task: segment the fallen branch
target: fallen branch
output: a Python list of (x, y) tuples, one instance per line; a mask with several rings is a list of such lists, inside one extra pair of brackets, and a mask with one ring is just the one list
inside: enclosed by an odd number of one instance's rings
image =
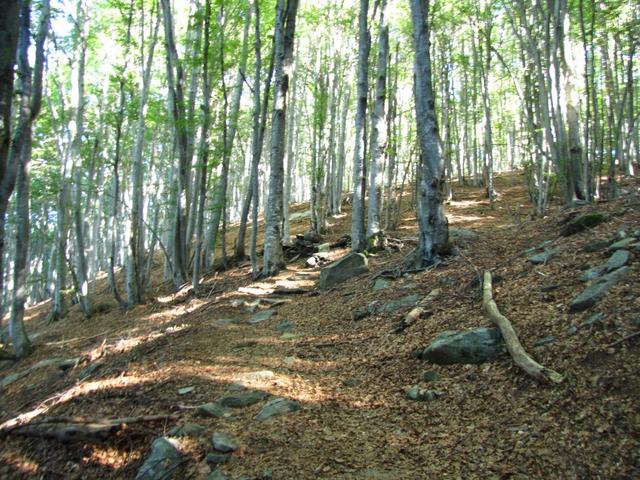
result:
[(621, 339), (610, 344), (606, 346), (607, 349), (612, 348), (621, 344), (636, 337), (640, 336), (640, 331), (638, 331), (624, 337)]
[(174, 415), (148, 415), (150, 416), (127, 417), (116, 419), (105, 419), (101, 420), (78, 417), (51, 417), (23, 424), (14, 425), (0, 430), (0, 438), (4, 438), (10, 434), (31, 437), (55, 439), (63, 443), (77, 441), (92, 443), (101, 443), (118, 432), (126, 429), (129, 424), (178, 418)]
[(509, 320), (501, 314), (492, 296), (492, 277), (489, 271), (484, 271), (483, 294), (483, 306), (494, 323), (499, 327), (505, 342), (507, 349), (515, 364), (532, 377), (541, 381), (556, 383), (561, 383), (564, 378), (560, 374), (539, 364), (528, 355), (522, 346)]

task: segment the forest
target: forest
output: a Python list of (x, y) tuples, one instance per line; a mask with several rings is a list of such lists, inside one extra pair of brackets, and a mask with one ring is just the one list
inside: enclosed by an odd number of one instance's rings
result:
[[(640, 473), (637, 440), (640, 424), (633, 400), (640, 304), (637, 259), (640, 249), (640, 4), (631, 0), (317, 0), (0, 0), (0, 376), (0, 437), (10, 442), (0, 449), (0, 477), (166, 479), (181, 472), (194, 478), (503, 478), (632, 478)], [(177, 446), (165, 431), (176, 422), (201, 415), (216, 427), (211, 454), (203, 442)], [(458, 340), (471, 358), (438, 360), (432, 350), (452, 331), (476, 335)], [(434, 439), (412, 427), (435, 409), (457, 429), (457, 442), (441, 430)], [(389, 455), (374, 453), (385, 445), (362, 438), (342, 452), (335, 445), (366, 431), (389, 441)], [(278, 416), (277, 433), (245, 425), (256, 411), (255, 422)], [(458, 461), (438, 459), (415, 445), (447, 448)], [(498, 425), (521, 436), (517, 446), (490, 431)], [(525, 411), (547, 425), (519, 427)], [(57, 443), (84, 445), (53, 456)], [(208, 404), (205, 384), (224, 396)], [(592, 403), (604, 395), (610, 408), (606, 414)], [(405, 418), (393, 409), (397, 402), (410, 402)], [(425, 361), (439, 366), (415, 380)], [(198, 438), (201, 433), (185, 433), (174, 427), (174, 437)], [(490, 459), (507, 447), (513, 458)], [(493, 407), (509, 410), (502, 424)], [(543, 431), (559, 436), (555, 450)], [(288, 436), (305, 449), (284, 445)], [(571, 404), (579, 418), (565, 417)], [(270, 394), (277, 397), (253, 412)], [(270, 449), (282, 460), (264, 458)]]

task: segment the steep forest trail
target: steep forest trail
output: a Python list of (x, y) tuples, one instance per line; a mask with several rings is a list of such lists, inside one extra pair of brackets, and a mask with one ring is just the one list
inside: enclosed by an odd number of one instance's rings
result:
[[(167, 284), (155, 283), (149, 303), (122, 314), (114, 307), (104, 284), (98, 285), (96, 302), (108, 311), (84, 321), (75, 306), (60, 324), (46, 325), (47, 304), (32, 308), (27, 326), (37, 348), (33, 356), (18, 363), (0, 362), (0, 380), (48, 358), (81, 359), (63, 371), (54, 364), (35, 369), (1, 388), (0, 422), (29, 413), (36, 421), (44, 416), (119, 417), (166, 414), (167, 420), (132, 425), (100, 445), (6, 436), (0, 446), (0, 478), (134, 478), (155, 439), (178, 425), (195, 422), (205, 428), (203, 435), (181, 440), (183, 456), (175, 478), (208, 478), (212, 432), (225, 432), (236, 440), (239, 447), (219, 469), (230, 478), (323, 479), (527, 478), (638, 478), (640, 474), (639, 342), (637, 338), (609, 346), (640, 329), (640, 252), (631, 251), (630, 274), (595, 306), (580, 313), (567, 313), (570, 302), (584, 287), (579, 274), (607, 259), (603, 252), (584, 252), (584, 246), (597, 239), (611, 239), (622, 229), (630, 233), (640, 229), (640, 184), (629, 184), (622, 199), (579, 209), (606, 212), (609, 220), (591, 229), (565, 238), (558, 235), (569, 212), (555, 208), (547, 218), (530, 220), (521, 175), (500, 176), (495, 187), (501, 195), (492, 211), (480, 188), (458, 188), (447, 210), (450, 226), (458, 229), (455, 242), (458, 253), (433, 270), (411, 274), (372, 287), (382, 271), (394, 269), (410, 249), (418, 227), (406, 199), (400, 228), (389, 235), (404, 240), (404, 249), (369, 256), (370, 271), (325, 292), (315, 290), (320, 268), (308, 268), (302, 258), (272, 280), (252, 283), (247, 266), (207, 277), (201, 299), (186, 292), (172, 294)], [(539, 362), (564, 374), (565, 382), (552, 386), (539, 384), (517, 369), (508, 356), (480, 365), (434, 365), (413, 357), (413, 350), (427, 346), (444, 330), (462, 330), (491, 325), (482, 311), (478, 272), (493, 271), (495, 300), (516, 329), (524, 346)], [(221, 418), (203, 416), (195, 407), (229, 395), (241, 396), (254, 391), (256, 402), (243, 408), (220, 409)], [(255, 416), (273, 398), (294, 400), (300, 409), (262, 421)], [(396, 327), (416, 300), (431, 295), (422, 317), (399, 333)], [(558, 251), (548, 262), (533, 266), (522, 252), (545, 243)], [(438, 398), (424, 402), (407, 399), (404, 392), (414, 384), (438, 391)], [(327, 242), (348, 233), (350, 217), (333, 218)], [(602, 312), (597, 328), (571, 328)], [(273, 309), (272, 317), (252, 324), (255, 315)], [(371, 305), (371, 313), (356, 321), (353, 313)], [(273, 288), (305, 290), (294, 294), (273, 294)], [(293, 232), (303, 232), (308, 220), (298, 219)], [(331, 258), (340, 258), (347, 249), (332, 249)], [(404, 307), (390, 302), (413, 295)]]

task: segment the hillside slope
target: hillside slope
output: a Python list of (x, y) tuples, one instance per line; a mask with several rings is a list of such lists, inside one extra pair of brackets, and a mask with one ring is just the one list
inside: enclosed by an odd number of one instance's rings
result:
[[(187, 291), (173, 294), (167, 284), (154, 284), (150, 302), (123, 314), (115, 308), (104, 285), (97, 285), (97, 299), (108, 311), (85, 321), (75, 307), (60, 324), (46, 325), (46, 304), (31, 309), (27, 328), (34, 335), (35, 355), (18, 363), (0, 362), (0, 422), (38, 420), (50, 416), (105, 418), (165, 415), (160, 421), (132, 423), (99, 445), (8, 435), (0, 445), (0, 478), (134, 478), (154, 439), (185, 423), (198, 423), (204, 432), (180, 441), (182, 457), (174, 471), (176, 478), (207, 478), (210, 473), (211, 435), (217, 431), (233, 436), (238, 447), (218, 472), (232, 478), (323, 479), (521, 478), (636, 478), (640, 477), (639, 337), (625, 339), (640, 329), (640, 253), (630, 240), (627, 276), (594, 306), (578, 313), (569, 313), (569, 304), (586, 286), (579, 276), (609, 259), (608, 246), (623, 230), (630, 239), (640, 228), (640, 184), (629, 184), (622, 199), (568, 211), (555, 208), (547, 218), (530, 220), (520, 177), (513, 175), (498, 178), (499, 200), (491, 211), (480, 189), (459, 188), (447, 210), (451, 227), (458, 228), (457, 253), (435, 269), (391, 278), (417, 233), (414, 213), (404, 212), (399, 230), (389, 235), (403, 242), (402, 249), (369, 256), (370, 271), (325, 292), (315, 289), (320, 270), (297, 260), (276, 278), (252, 283), (247, 266), (206, 277), (204, 297), (196, 298)], [(478, 274), (488, 268), (494, 274), (494, 297), (501, 311), (511, 320), (525, 348), (541, 363), (565, 375), (562, 385), (541, 385), (516, 368), (507, 355), (480, 365), (433, 365), (412, 355), (446, 330), (464, 330), (491, 325), (482, 311)], [(559, 234), (569, 219), (590, 211), (606, 213), (606, 222), (565, 238)], [(222, 408), (219, 418), (204, 415), (197, 406), (250, 393), (257, 402), (242, 408)], [(293, 399), (300, 409), (262, 421), (255, 416), (273, 398)], [(422, 317), (399, 332), (398, 324), (414, 303), (431, 294)], [(325, 241), (334, 241), (349, 231), (350, 217), (335, 218)], [(438, 393), (432, 401), (411, 401), (404, 393), (414, 384)], [(527, 260), (544, 249), (553, 251), (548, 261), (536, 265)], [(57, 361), (29, 367), (50, 359), (74, 359), (61, 370)], [(272, 310), (273, 316), (256, 324), (254, 314)], [(334, 260), (348, 251), (337, 247), (329, 253)], [(276, 288), (302, 290), (296, 294), (273, 293)], [(300, 218), (295, 231), (304, 231), (307, 219)], [(601, 247), (596, 251), (595, 240), (607, 240)], [(389, 302), (405, 299), (404, 306)]]

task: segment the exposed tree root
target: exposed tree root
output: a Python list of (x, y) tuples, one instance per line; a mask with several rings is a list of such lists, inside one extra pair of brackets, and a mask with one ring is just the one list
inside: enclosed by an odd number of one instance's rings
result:
[(523, 370), (530, 376), (540, 381), (555, 383), (561, 383), (564, 378), (560, 374), (539, 364), (529, 356), (522, 346), (511, 324), (507, 318), (501, 314), (492, 296), (492, 279), (490, 271), (485, 271), (483, 285), (483, 306), (494, 323), (499, 327), (505, 342), (507, 349), (515, 364)]

